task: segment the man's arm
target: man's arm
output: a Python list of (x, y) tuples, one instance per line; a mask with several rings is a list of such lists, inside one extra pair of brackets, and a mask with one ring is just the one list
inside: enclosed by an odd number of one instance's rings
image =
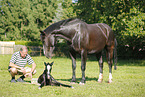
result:
[(11, 62), (10, 62), (9, 66), (13, 68), (16, 68), (21, 70), (25, 68), (18, 66), (15, 64)]
[(31, 73), (33, 73), (36, 67), (36, 65), (33, 61), (32, 66)]
[(29, 75), (32, 79), (32, 75), (36, 67), (36, 65), (33, 61), (31, 71), (29, 74)]

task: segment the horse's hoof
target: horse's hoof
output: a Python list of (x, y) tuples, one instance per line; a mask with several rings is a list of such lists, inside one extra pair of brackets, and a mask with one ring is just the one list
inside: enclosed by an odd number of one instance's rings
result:
[(74, 89), (73, 85), (71, 88)]
[(38, 87), (38, 89), (41, 89), (41, 87)]
[(75, 78), (74, 80), (73, 78), (71, 81), (72, 84), (75, 84), (76, 82)]
[(80, 82), (79, 85), (85, 85), (85, 83)]
[(102, 83), (103, 81), (103, 79), (98, 79), (98, 83)]
[(112, 83), (114, 81), (110, 80), (109, 79), (108, 83)]

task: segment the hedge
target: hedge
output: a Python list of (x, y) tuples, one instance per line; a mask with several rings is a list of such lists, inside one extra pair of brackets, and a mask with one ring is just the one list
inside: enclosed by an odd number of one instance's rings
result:
[(15, 45), (19, 45), (32, 46), (42, 46), (42, 42), (40, 41), (15, 41)]

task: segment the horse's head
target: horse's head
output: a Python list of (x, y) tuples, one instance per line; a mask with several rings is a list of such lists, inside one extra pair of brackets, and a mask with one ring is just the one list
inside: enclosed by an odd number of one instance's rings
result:
[[(75, 20), (74, 21), (74, 22), (78, 21), (78, 19), (74, 19), (70, 18), (72, 19), (68, 19), (57, 22), (53, 24), (48, 27), (43, 31), (39, 31), (41, 32), (40, 37), (43, 44), (43, 48), (44, 54), (47, 58), (51, 58), (52, 57), (52, 53), (55, 47), (56, 42), (57, 44), (57, 39), (55, 38), (60, 37), (67, 40), (67, 41), (71, 42), (70, 36), (72, 39), (72, 35), (74, 35), (74, 33), (69, 34), (68, 32), (73, 31), (75, 32), (71, 24), (75, 24), (72, 22), (71, 21)], [(70, 22), (71, 22), (69, 25), (67, 25), (69, 21)], [(66, 25), (68, 26), (65, 26)]]
[(52, 66), (54, 62), (51, 63), (47, 62), (49, 63), (44, 62), (45, 66), (45, 70), (47, 74), (47, 78), (50, 79), (51, 69), (52, 71)]
[(55, 49), (55, 45), (57, 41), (56, 40), (54, 36), (55, 35), (49, 34), (47, 34), (43, 31), (39, 31), (41, 32), (40, 37), (43, 44), (43, 48), (44, 54), (47, 58), (51, 58), (52, 56), (53, 50)]

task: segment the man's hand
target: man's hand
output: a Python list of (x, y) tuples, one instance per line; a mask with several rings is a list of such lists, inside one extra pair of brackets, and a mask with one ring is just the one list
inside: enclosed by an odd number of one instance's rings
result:
[(31, 72), (27, 75), (31, 77), (32, 80), (32, 72)]
[(18, 68), (22, 71), (26, 70), (22, 67), (20, 67)]
[(17, 67), (18, 71), (24, 73), (22, 74), (26, 74), (26, 72), (24, 68), (22, 67)]

